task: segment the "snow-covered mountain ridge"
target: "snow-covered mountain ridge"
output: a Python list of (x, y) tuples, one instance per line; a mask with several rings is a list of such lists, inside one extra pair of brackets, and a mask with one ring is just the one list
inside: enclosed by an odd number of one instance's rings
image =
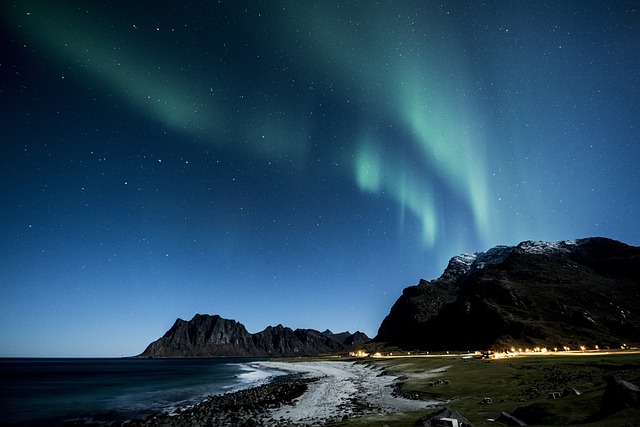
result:
[(555, 242), (535, 241), (524, 241), (515, 246), (511, 246), (501, 245), (493, 247), (485, 252), (465, 253), (452, 257), (445, 273), (447, 276), (447, 270), (451, 270), (448, 275), (450, 277), (454, 276), (458, 277), (476, 269), (482, 269), (500, 264), (512, 253), (523, 253), (541, 255), (548, 255), (561, 253), (570, 254), (570, 248), (574, 247), (580, 242), (577, 240), (567, 240)]

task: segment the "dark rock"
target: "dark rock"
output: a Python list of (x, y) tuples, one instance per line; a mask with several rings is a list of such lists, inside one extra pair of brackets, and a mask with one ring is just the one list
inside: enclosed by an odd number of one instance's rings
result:
[(150, 344), (140, 356), (145, 357), (201, 357), (224, 356), (252, 356), (258, 353), (251, 335), (242, 324), (233, 320), (224, 319), (219, 316), (213, 316), (196, 314), (189, 322), (178, 318), (172, 327), (159, 339)]
[(414, 426), (432, 426), (437, 425), (437, 421), (443, 418), (452, 418), (458, 420), (459, 427), (472, 427), (472, 424), (461, 414), (456, 410), (445, 407), (424, 416), (417, 420), (414, 424)]
[(499, 422), (508, 426), (526, 426), (527, 424), (523, 421), (516, 417), (510, 414), (505, 412), (501, 412), (500, 416), (494, 421)]
[(367, 336), (359, 331), (353, 334), (347, 332), (339, 334), (323, 333), (310, 329), (292, 329), (279, 325), (275, 327), (270, 326), (261, 332), (250, 334), (242, 324), (234, 320), (224, 319), (217, 315), (212, 316), (196, 314), (189, 322), (178, 318), (173, 326), (159, 339), (151, 343), (139, 357), (152, 357), (156, 358), (175, 357), (262, 356), (312, 356), (343, 351), (368, 340)]
[(562, 395), (563, 397), (572, 396), (579, 396), (583, 393), (571, 387), (566, 387), (563, 391)]
[(603, 396), (601, 411), (600, 411), (602, 415), (607, 415), (628, 408), (639, 406), (640, 402), (640, 388), (634, 384), (631, 383), (613, 376), (606, 376), (605, 380), (607, 384)]
[(498, 246), (483, 253), (465, 254), (452, 258), (441, 277), (432, 281), (421, 280), (418, 285), (406, 288), (383, 321), (374, 341), (410, 350), (462, 350), (479, 349), (508, 350), (512, 347), (577, 348), (579, 344), (617, 348), (623, 343), (639, 345), (640, 329), (640, 291), (640, 248), (605, 238), (589, 238), (553, 243), (527, 241), (515, 246)]
[(543, 402), (541, 403), (535, 403), (525, 406), (517, 408), (512, 415), (530, 425), (557, 425), (558, 423), (557, 416), (555, 408), (551, 402)]
[(258, 427), (259, 425), (257, 421), (252, 418), (249, 418), (243, 425), (242, 423), (242, 427)]

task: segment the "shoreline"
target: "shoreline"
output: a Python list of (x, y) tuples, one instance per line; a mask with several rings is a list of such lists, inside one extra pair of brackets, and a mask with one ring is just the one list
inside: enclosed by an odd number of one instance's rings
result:
[(297, 374), (273, 376), (269, 382), (221, 394), (209, 396), (197, 403), (170, 411), (164, 411), (153, 414), (146, 417), (123, 421), (98, 421), (82, 419), (73, 419), (64, 421), (60, 425), (64, 427), (180, 427), (203, 426), (229, 427), (234, 426), (276, 426), (277, 424), (258, 422), (271, 409), (286, 405), (306, 391), (308, 383), (313, 382), (314, 378), (302, 378)]
[(402, 377), (387, 374), (382, 368), (352, 361), (306, 361), (284, 362), (271, 360), (246, 363), (255, 370), (282, 371), (282, 375), (274, 375), (265, 383), (234, 391), (208, 397), (194, 405), (171, 412), (156, 413), (143, 419), (109, 422), (88, 422), (84, 420), (70, 420), (63, 423), (63, 427), (164, 427), (217, 426), (272, 427), (320, 425), (368, 415), (427, 410), (442, 402), (415, 400), (398, 395), (397, 389)]
[(373, 365), (351, 361), (284, 362), (271, 361), (253, 363), (254, 366), (266, 366), (301, 375), (305, 378), (319, 378), (308, 385), (308, 391), (294, 401), (294, 405), (280, 408), (270, 412), (271, 419), (275, 422), (283, 421), (285, 425), (308, 425), (321, 424), (370, 415), (427, 410), (441, 402), (410, 399), (396, 393), (402, 377), (388, 374), (381, 368)]

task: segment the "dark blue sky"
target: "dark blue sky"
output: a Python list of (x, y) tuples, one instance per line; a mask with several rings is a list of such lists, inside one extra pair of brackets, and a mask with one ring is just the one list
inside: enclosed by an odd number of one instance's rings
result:
[(404, 287), (439, 276), (451, 256), (529, 240), (561, 240), (600, 235), (640, 245), (640, 9), (638, 1), (491, 2), (369, 1), (233, 1), (162, 3), (154, 2), (6, 1), (1, 5), (2, 45), (0, 64), (2, 155), (0, 159), (0, 356), (116, 356), (137, 354), (169, 328), (177, 316), (189, 320), (197, 311), (237, 319), (255, 333), (270, 325), (367, 332), (371, 337)]

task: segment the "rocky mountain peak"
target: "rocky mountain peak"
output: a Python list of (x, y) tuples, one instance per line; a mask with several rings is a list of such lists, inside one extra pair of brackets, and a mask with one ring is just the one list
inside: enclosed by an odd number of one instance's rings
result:
[(453, 257), (440, 277), (432, 281), (421, 280), (418, 285), (406, 288), (382, 323), (375, 340), (413, 349), (450, 350), (486, 349), (506, 342), (557, 346), (588, 341), (601, 347), (640, 340), (640, 264), (640, 248), (605, 238), (588, 238), (555, 242), (524, 241), (515, 246), (497, 246), (486, 251), (473, 254), (463, 254)]
[(451, 258), (446, 269), (441, 277), (442, 280), (455, 281), (469, 272), (477, 258), (477, 254), (472, 254), (464, 253), (459, 255), (458, 255)]
[(534, 241), (525, 241), (518, 244), (514, 249), (522, 252), (534, 254), (570, 253), (570, 247), (577, 245), (577, 241), (573, 240), (567, 240), (565, 241), (554, 242)]

